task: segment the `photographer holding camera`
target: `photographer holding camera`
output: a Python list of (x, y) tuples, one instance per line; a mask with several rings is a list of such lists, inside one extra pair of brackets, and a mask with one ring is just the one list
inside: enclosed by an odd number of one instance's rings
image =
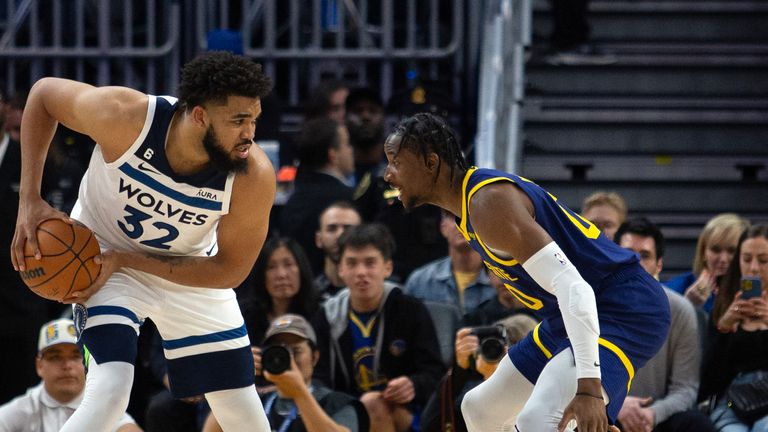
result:
[(498, 321), (492, 325), (475, 327), (465, 327), (457, 330), (455, 340), (455, 364), (444, 377), (436, 392), (432, 395), (421, 416), (421, 432), (468, 431), (461, 411), (461, 403), (465, 393), (490, 377), (494, 372), (500, 361), (507, 353), (508, 348), (524, 338), (537, 324), (536, 320), (527, 314), (518, 313)]
[[(253, 349), (256, 375), (261, 375), (275, 385), (276, 390), (260, 394), (272, 431), (289, 432), (314, 432), (343, 431), (348, 432), (367, 431), (369, 422), (365, 408), (357, 399), (344, 393), (333, 391), (318, 382), (312, 382), (312, 375), (320, 354), (318, 350), (315, 332), (309, 322), (301, 316), (293, 314), (285, 314), (273, 320), (266, 333), (262, 349)], [(207, 420), (202, 432), (216, 432), (222, 430), (212, 414)]]

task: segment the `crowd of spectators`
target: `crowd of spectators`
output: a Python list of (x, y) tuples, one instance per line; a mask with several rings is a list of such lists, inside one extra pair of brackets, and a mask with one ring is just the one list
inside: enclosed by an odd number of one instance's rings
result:
[[(276, 208), (270, 235), (248, 279), (236, 289), (251, 343), (256, 373), (255, 381), (273, 429), (296, 431), (419, 431), (466, 430), (459, 410), (462, 394), (492, 374), (498, 360), (480, 349), (488, 338), (477, 328), (497, 328), (503, 348), (514, 344), (535, 327), (537, 320), (509, 288), (489, 272), (456, 227), (453, 216), (427, 207), (406, 213), (382, 177), (385, 164), (381, 147), (386, 131), (386, 108), (374, 88), (350, 88), (336, 81), (322, 84), (309, 104), (307, 119), (288, 153), (296, 155), (297, 172), (291, 197)], [(767, 431), (768, 417), (746, 419), (737, 415), (729, 405), (728, 392), (732, 385), (763, 379), (768, 375), (768, 295), (744, 298), (739, 284), (745, 276), (768, 285), (768, 229), (732, 213), (713, 216), (699, 236), (691, 272), (663, 282), (672, 312), (672, 329), (662, 350), (636, 374), (619, 418), (623, 431)], [(1, 267), (0, 309), (8, 325), (0, 327), (0, 343), (14, 349), (14, 355), (0, 355), (0, 432), (22, 430), (27, 417), (46, 424), (38, 430), (50, 430), (67, 419), (81, 398), (85, 372), (68, 330), (67, 308), (34, 296), (8, 265)], [(170, 395), (160, 336), (149, 321), (143, 329), (132, 402), (119, 430), (176, 431), (194, 430), (221, 431), (203, 399), (176, 400)], [(618, 194), (599, 191), (584, 200), (580, 213), (616, 243), (637, 253), (645, 270), (658, 279), (662, 271), (665, 245), (660, 229), (647, 219), (626, 217), (632, 213)], [(8, 253), (17, 211), (20, 150), (17, 121), (24, 104), (20, 96), (0, 105), (0, 227), (0, 260), (10, 263)], [(85, 162), (71, 148), (77, 137), (59, 134), (52, 150), (59, 178), (44, 179), (43, 196), (67, 212), (76, 198), (77, 182)], [(274, 345), (286, 347), (289, 354), (286, 370), (270, 371), (265, 349)], [(63, 396), (46, 381), (57, 373), (70, 374), (70, 385)]]

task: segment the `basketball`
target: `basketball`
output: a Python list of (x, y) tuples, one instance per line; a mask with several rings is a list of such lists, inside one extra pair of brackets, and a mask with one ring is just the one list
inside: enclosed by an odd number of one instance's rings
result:
[(88, 287), (94, 282), (100, 271), (101, 266), (94, 261), (95, 256), (100, 253), (100, 247), (92, 231), (80, 222), (70, 225), (59, 219), (48, 219), (39, 224), (36, 232), (38, 243), (42, 258), (36, 261), (30, 242), (26, 242), (24, 253), (26, 270), (19, 272), (22, 279), (32, 291), (42, 297), (52, 300), (62, 300), (72, 293)]

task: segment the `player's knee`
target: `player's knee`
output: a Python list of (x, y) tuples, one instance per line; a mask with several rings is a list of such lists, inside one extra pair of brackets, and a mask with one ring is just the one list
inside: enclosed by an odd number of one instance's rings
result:
[(88, 382), (86, 386), (86, 396), (89, 400), (89, 403), (94, 403), (117, 410), (125, 410), (128, 406), (133, 379), (133, 375), (131, 370), (132, 366), (127, 364), (120, 365), (117, 361), (98, 366), (100, 370), (98, 376)]
[(106, 407), (117, 410), (123, 410), (127, 409), (129, 403), (131, 387), (131, 383), (110, 382), (102, 383), (94, 388), (93, 396), (92, 400), (96, 401)]
[(554, 423), (555, 425), (559, 423), (559, 419), (554, 418), (555, 407), (547, 406), (540, 404), (534, 404), (529, 401), (518, 415), (516, 421), (516, 426), (520, 432), (534, 432), (548, 429)]
[(473, 424), (475, 419), (482, 415), (483, 409), (483, 404), (481, 400), (481, 393), (476, 386), (464, 395), (461, 405), (462, 416)]

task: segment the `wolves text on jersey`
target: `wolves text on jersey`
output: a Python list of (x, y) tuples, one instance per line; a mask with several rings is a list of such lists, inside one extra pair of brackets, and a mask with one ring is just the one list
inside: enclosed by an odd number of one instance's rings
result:
[(196, 213), (176, 206), (172, 203), (157, 197), (135, 185), (133, 185), (121, 177), (119, 180), (119, 193), (124, 194), (131, 199), (135, 198), (135, 202), (157, 215), (172, 219), (183, 224), (204, 225), (209, 215), (207, 214)]

